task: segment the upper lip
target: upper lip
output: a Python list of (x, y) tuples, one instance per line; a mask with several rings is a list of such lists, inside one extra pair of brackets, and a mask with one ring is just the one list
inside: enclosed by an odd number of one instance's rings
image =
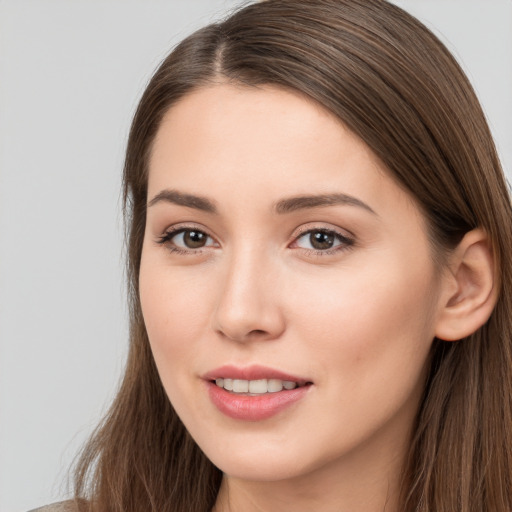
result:
[(295, 382), (300, 385), (304, 385), (311, 382), (311, 380), (303, 377), (299, 377), (276, 369), (259, 365), (253, 365), (245, 367), (239, 367), (232, 365), (225, 365), (212, 370), (204, 374), (202, 378), (206, 380), (212, 381), (218, 378), (225, 378), (245, 380), (275, 379)]

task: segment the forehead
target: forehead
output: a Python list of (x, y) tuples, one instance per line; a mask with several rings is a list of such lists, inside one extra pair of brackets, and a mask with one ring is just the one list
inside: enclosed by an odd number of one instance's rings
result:
[(277, 201), (284, 196), (311, 194), (324, 194), (336, 192), (364, 196), (360, 199), (383, 208), (382, 199), (389, 205), (401, 203), (408, 208), (413, 204), (409, 195), (400, 189), (368, 146), (329, 111), (314, 101), (297, 92), (272, 86), (254, 87), (226, 84), (220, 84), (195, 90), (172, 106), (163, 118), (154, 143), (150, 160), (148, 197), (152, 197), (165, 188), (180, 189), (192, 194), (212, 196), (222, 202), (228, 200), (243, 205)]

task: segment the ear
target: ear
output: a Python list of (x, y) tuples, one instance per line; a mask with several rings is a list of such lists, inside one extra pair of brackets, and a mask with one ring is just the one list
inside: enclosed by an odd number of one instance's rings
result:
[(436, 324), (436, 338), (447, 341), (453, 341), (461, 339), (475, 332), (489, 319), (497, 300), (497, 284), (494, 274), (494, 264), (491, 244), (486, 233), (480, 229), (474, 229), (466, 234), (450, 256), (448, 267), (443, 278), (440, 308)]

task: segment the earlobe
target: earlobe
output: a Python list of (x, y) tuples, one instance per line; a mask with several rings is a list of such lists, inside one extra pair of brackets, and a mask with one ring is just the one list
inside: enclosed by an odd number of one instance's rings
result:
[(468, 336), (476, 331), (487, 322), (493, 310), (497, 300), (497, 282), (495, 278), (494, 262), (491, 244), (488, 235), (481, 229), (476, 229), (467, 233), (451, 255), (449, 267), (443, 279), (443, 289), (441, 295), (440, 309), (436, 325), (436, 337), (446, 341), (455, 341)]

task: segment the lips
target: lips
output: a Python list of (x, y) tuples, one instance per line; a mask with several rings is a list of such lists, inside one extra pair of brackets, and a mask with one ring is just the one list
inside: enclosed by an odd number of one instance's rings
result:
[(232, 366), (223, 366), (203, 375), (210, 399), (220, 412), (231, 418), (244, 421), (260, 421), (271, 417), (283, 411), (305, 397), (311, 388), (312, 382), (306, 378), (285, 373), (281, 371), (261, 366), (254, 366), (243, 368)]
[(250, 380), (272, 379), (295, 382), (300, 386), (311, 382), (311, 380), (306, 378), (296, 376), (274, 369), (257, 365), (241, 368), (230, 365), (225, 365), (209, 372), (204, 375), (202, 379), (213, 381), (219, 378), (227, 378), (252, 381)]

